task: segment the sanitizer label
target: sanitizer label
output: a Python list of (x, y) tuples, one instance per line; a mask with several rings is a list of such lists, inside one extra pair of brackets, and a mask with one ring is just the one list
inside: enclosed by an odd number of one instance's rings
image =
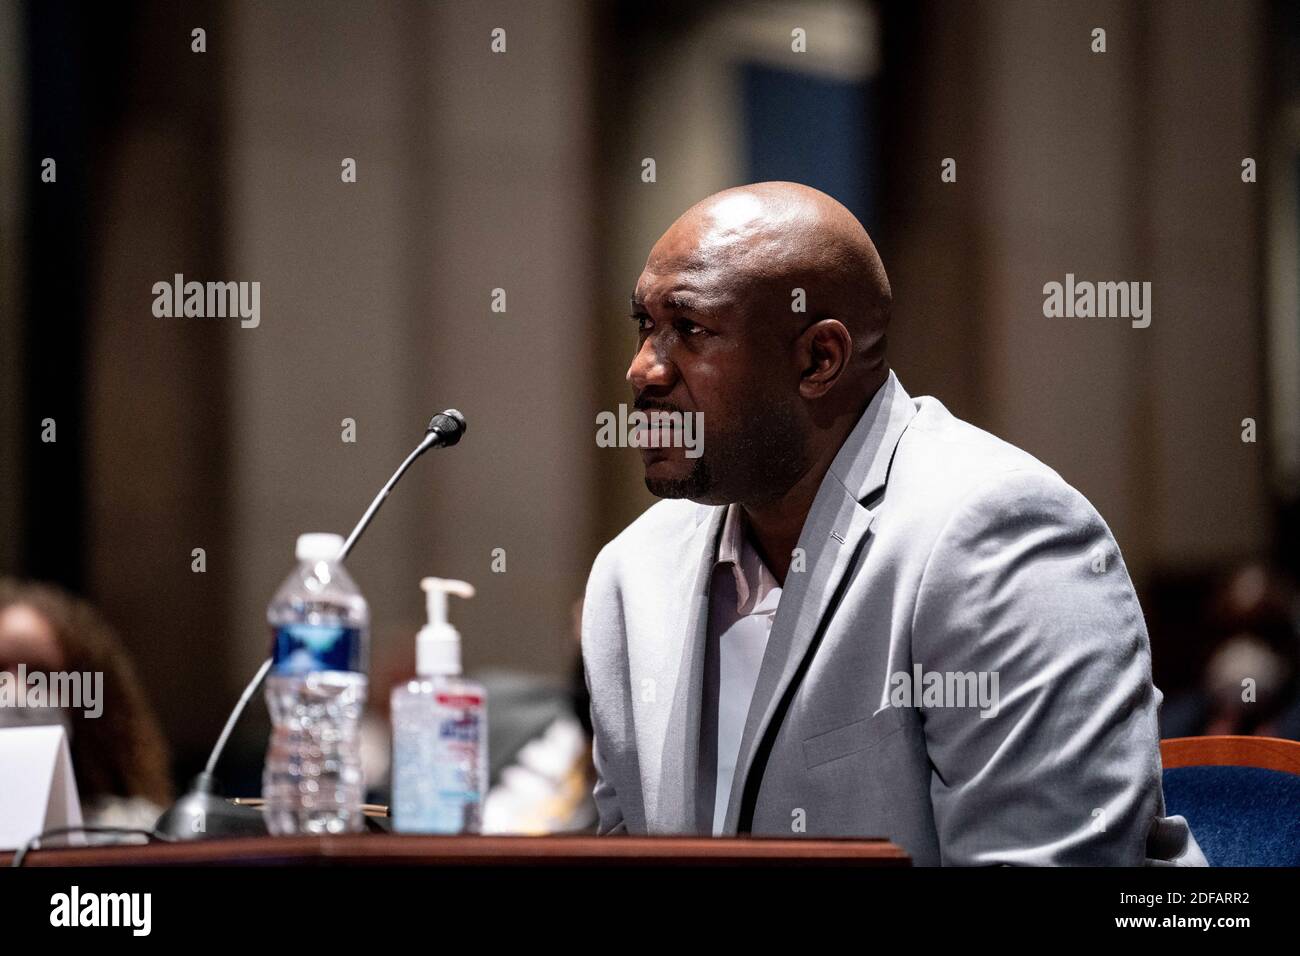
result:
[(439, 787), (443, 801), (474, 803), (483, 798), (479, 791), (480, 751), (484, 731), (482, 718), (482, 700), (479, 696), (439, 693), (436, 698), (441, 717), (438, 722), (438, 736), (442, 757), (439, 763)]
[(396, 831), (453, 834), (481, 831), (487, 772), (485, 699), (479, 694), (439, 690), (429, 697), (394, 705), (394, 738), (393, 803), (394, 827)]

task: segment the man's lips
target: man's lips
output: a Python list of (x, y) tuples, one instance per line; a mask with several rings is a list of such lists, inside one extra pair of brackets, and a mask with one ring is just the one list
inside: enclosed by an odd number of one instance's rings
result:
[(657, 447), (653, 446), (639, 446), (638, 449), (645, 463), (670, 458), (684, 457), (685, 449), (677, 445), (662, 445)]
[(685, 461), (685, 457), (672, 454), (673, 449), (651, 448), (649, 449), (638, 449), (641, 453), (643, 468), (649, 470), (659, 465), (667, 465)]
[(647, 405), (639, 405), (633, 404), (634, 411), (642, 412), (647, 415), (654, 412), (669, 414), (686, 415), (691, 413), (679, 408), (669, 406)]
[(659, 425), (639, 427), (632, 430), (631, 434), (642, 448), (655, 447), (655, 441), (661, 447), (680, 447), (686, 438), (686, 430), (681, 426), (664, 423)]
[(635, 403), (633, 409), (643, 420), (631, 432), (630, 436), (637, 446), (647, 467), (657, 462), (685, 457), (687, 440), (695, 429), (690, 428), (697, 414), (677, 407), (649, 403), (643, 404)]

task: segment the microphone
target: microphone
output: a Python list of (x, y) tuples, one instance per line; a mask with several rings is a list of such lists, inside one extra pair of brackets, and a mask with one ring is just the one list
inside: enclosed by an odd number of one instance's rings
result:
[[(156, 830), (175, 839), (198, 839), (207, 836), (265, 835), (267, 831), (261, 810), (249, 807), (233, 805), (220, 796), (214, 772), (217, 763), (238, 720), (270, 670), (272, 659), (268, 657), (246, 687), (228, 718), (203, 771), (194, 778), (188, 791), (161, 815), (155, 826)], [(467, 431), (467, 423), (462, 413), (455, 409), (448, 409), (433, 416), (428, 425), (423, 439), (398, 467), (376, 496), (345, 541), (336, 560), (344, 560), (396, 484), (418, 457), (431, 448), (455, 446)]]
[(436, 433), (441, 436), (443, 440), (438, 442), (439, 445), (448, 447), (457, 444), (460, 440), (467, 428), (467, 423), (462, 413), (455, 409), (448, 409), (432, 418), (427, 428), (427, 433)]

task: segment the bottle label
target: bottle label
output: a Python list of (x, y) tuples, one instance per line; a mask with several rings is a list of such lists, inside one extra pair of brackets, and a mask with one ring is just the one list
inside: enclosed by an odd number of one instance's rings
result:
[(435, 697), (442, 713), (438, 725), (438, 736), (444, 746), (457, 753), (464, 753), (470, 748), (478, 747), (482, 738), (481, 699), (475, 695), (450, 695), (440, 693)]
[(420, 709), (407, 711), (404, 718), (394, 717), (393, 817), (395, 831), (404, 832), (455, 834), (480, 832), (487, 779), (486, 718), (481, 694), (436, 692), (430, 704), (420, 704)]
[(479, 694), (471, 693), (461, 693), (438, 691), (435, 696), (437, 704), (446, 708), (460, 710), (477, 709), (483, 707), (483, 699)]
[(290, 623), (274, 629), (272, 654), (273, 660), (272, 673), (279, 675), (296, 675), (322, 671), (350, 671), (363, 673), (365, 669), (363, 654), (363, 636), (360, 629), (337, 624)]

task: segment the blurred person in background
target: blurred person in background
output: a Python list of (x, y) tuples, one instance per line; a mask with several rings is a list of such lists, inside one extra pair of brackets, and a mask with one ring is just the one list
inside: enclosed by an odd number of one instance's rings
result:
[(491, 756), (492, 781), (485, 805), (484, 833), (540, 835), (546, 833), (594, 832), (598, 821), (592, 789), (595, 775), (591, 757), (590, 701), (581, 654), (582, 598), (572, 604), (570, 639), (572, 658), (566, 681), (556, 684), (516, 674), (498, 673), (485, 675), (485, 685), (489, 687), (489, 721), (490, 747), (501, 751)]
[[(594, 832), (598, 818), (592, 790), (595, 773), (591, 758), (590, 702), (580, 650), (581, 597), (572, 604), (566, 644), (572, 660), (559, 678), (506, 668), (471, 669), (468, 674), (487, 689), (489, 784), (484, 806), (483, 833), (539, 835), (549, 833)], [(409, 639), (377, 640), (384, 651), (372, 662), (374, 695), (362, 723), (362, 759), (370, 802), (391, 803), (391, 732), (388, 703), (392, 688), (413, 678)]]
[(103, 674), (99, 716), (90, 716), (80, 707), (0, 707), (0, 727), (61, 724), (66, 730), (85, 825), (151, 828), (172, 797), (167, 748), (156, 718), (122, 644), (99, 612), (90, 604), (53, 585), (0, 579), (0, 670), (16, 674), (21, 664), (27, 672)]
[(1208, 597), (1204, 616), (1209, 635), (1199, 686), (1167, 701), (1163, 730), (1166, 737), (1213, 735), (1252, 735), (1300, 739), (1300, 612), (1295, 584), (1279, 571), (1260, 563), (1250, 563), (1233, 570)]

